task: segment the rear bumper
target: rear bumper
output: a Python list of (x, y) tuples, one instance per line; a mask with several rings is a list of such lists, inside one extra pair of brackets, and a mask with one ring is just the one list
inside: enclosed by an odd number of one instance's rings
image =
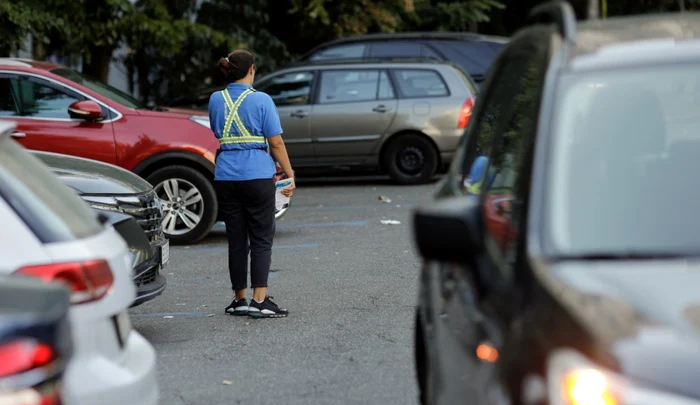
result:
[(155, 350), (147, 340), (137, 332), (132, 331), (117, 361), (96, 354), (92, 356), (78, 360), (69, 366), (67, 381), (69, 386), (64, 398), (67, 404), (82, 405), (92, 405), (96, 404), (105, 405), (157, 405), (159, 394), (156, 369), (156, 359)]

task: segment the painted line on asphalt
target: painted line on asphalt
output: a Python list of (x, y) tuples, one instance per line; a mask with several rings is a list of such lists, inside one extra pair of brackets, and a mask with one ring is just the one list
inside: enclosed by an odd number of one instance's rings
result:
[(166, 312), (156, 313), (136, 314), (132, 314), (129, 316), (136, 318), (146, 318), (157, 317), (174, 316), (172, 317), (179, 316), (207, 316), (207, 314), (196, 311), (191, 312)]
[[(182, 248), (172, 249), (173, 251), (180, 252), (228, 252), (228, 246), (204, 246), (202, 247), (192, 247), (188, 248), (184, 247)], [(306, 243), (308, 244), (286, 245), (273, 245), (273, 249), (308, 249), (317, 248), (319, 245), (315, 243)]]

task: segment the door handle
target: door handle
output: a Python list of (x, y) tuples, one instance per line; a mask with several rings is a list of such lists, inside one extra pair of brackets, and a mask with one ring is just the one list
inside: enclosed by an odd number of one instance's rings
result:
[(372, 111), (380, 113), (384, 113), (388, 111), (388, 110), (385, 105), (380, 105), (376, 107), (372, 109)]
[(28, 135), (26, 133), (22, 132), (13, 132), (11, 135), (11, 137), (16, 138), (24, 138)]
[(297, 110), (299, 111), (292, 112), (290, 115), (291, 117), (298, 118), (304, 118), (308, 116), (309, 115), (308, 112), (301, 110)]

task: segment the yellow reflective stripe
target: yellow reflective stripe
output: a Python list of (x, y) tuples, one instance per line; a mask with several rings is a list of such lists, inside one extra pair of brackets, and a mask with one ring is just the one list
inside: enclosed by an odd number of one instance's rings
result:
[(232, 136), (220, 139), (220, 144), (234, 144), (255, 143), (266, 144), (266, 138), (261, 136), (242, 137), (236, 136)]
[(233, 110), (233, 119), (242, 137), (248, 138), (252, 136), (245, 126), (244, 126), (242, 121), (238, 113), (238, 110), (244, 99), (253, 92), (251, 89), (248, 89), (237, 99)]
[(235, 106), (234, 102), (233, 102), (227, 89), (224, 89), (222, 92), (226, 104), (228, 108), (228, 114), (226, 118), (224, 129), (222, 134), (222, 138), (228, 137), (232, 136), (230, 134), (231, 127), (233, 123), (233, 113)]

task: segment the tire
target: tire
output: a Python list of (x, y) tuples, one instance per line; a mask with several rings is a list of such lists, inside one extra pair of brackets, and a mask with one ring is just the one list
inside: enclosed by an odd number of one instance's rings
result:
[(426, 136), (419, 134), (405, 134), (399, 135), (389, 141), (384, 158), (384, 164), (393, 180), (400, 184), (407, 185), (427, 183), (436, 173), (439, 163), (439, 159), (438, 152), (435, 147)]
[(425, 343), (424, 337), (422, 331), (422, 327), (419, 313), (419, 309), (416, 309), (414, 332), (414, 356), (416, 376), (418, 384), (419, 400), (420, 405), (428, 405), (428, 366)]
[[(199, 241), (210, 232), (216, 221), (218, 210), (218, 205), (214, 188), (211, 182), (201, 173), (195, 169), (185, 166), (176, 165), (160, 168), (146, 178), (154, 187), (163, 204), (163, 231), (173, 245), (191, 244)], [(192, 201), (191, 205), (186, 203)]]

